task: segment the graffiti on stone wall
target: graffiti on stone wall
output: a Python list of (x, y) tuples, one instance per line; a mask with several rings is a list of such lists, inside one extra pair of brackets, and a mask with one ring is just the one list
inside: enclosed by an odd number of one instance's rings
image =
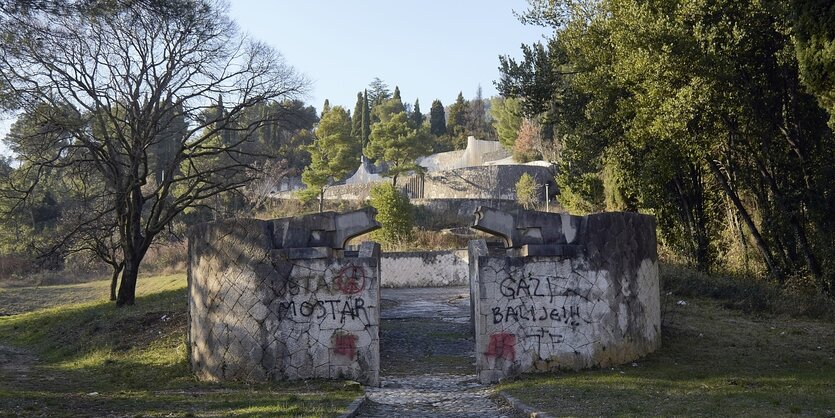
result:
[(515, 361), (515, 353), (516, 337), (514, 334), (506, 333), (498, 333), (490, 336), (490, 341), (485, 355), (489, 357), (505, 359), (511, 361)]
[(339, 271), (334, 279), (334, 283), (344, 295), (352, 295), (361, 292), (365, 287), (366, 274), (362, 267), (349, 264)]
[[(588, 301), (588, 290), (563, 286), (570, 281), (566, 278), (557, 276), (535, 277), (529, 275), (527, 278), (523, 277), (518, 280), (511, 276), (504, 278), (499, 284), (499, 291), (506, 299), (502, 304), (491, 307), (492, 319), (493, 324), (499, 324), (503, 322), (539, 322), (546, 321), (550, 324), (557, 322), (574, 327), (579, 326), (582, 322), (591, 323), (588, 318), (582, 318), (580, 305), (577, 301)], [(575, 303), (567, 303), (573, 299)]]
[(594, 282), (578, 271), (556, 272), (552, 269), (541, 269), (546, 271), (519, 270), (510, 266), (496, 270), (488, 290), (496, 298), (481, 311), (488, 327), (489, 340), (482, 354), (491, 361), (502, 359), (513, 363), (529, 356), (534, 359), (547, 359), (557, 353), (582, 351), (595, 341), (588, 333), (600, 312), (595, 308), (599, 290), (594, 287)]
[(332, 337), (333, 339), (332, 346), (335, 354), (344, 356), (350, 359), (355, 359), (357, 348), (357, 341), (358, 337), (349, 333), (340, 333), (334, 333)]
[[(366, 289), (366, 273), (363, 267), (352, 264), (348, 264), (328, 279), (325, 274), (295, 278), (291, 277), (283, 281), (278, 287), (278, 291), (291, 297), (277, 303), (275, 313), (279, 320), (315, 319), (322, 321), (333, 320), (343, 324), (349, 320), (360, 320), (366, 324), (370, 323), (365, 298), (356, 295)], [(321, 298), (325, 295), (332, 295), (333, 297)], [(303, 297), (308, 297), (304, 300), (299, 300)]]

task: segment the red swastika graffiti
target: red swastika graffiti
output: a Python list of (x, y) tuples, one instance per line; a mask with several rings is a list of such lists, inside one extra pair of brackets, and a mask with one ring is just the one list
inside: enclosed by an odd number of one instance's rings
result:
[(515, 352), (516, 336), (513, 334), (505, 333), (491, 334), (489, 345), (485, 354), (489, 357), (493, 357), (506, 359), (510, 361), (515, 361)]
[(347, 295), (356, 294), (364, 290), (366, 278), (364, 268), (350, 264), (339, 271), (334, 280), (336, 287), (339, 288), (342, 293)]
[(334, 353), (336, 354), (345, 356), (350, 358), (354, 358), (356, 351), (356, 344), (357, 336), (350, 334), (334, 334)]

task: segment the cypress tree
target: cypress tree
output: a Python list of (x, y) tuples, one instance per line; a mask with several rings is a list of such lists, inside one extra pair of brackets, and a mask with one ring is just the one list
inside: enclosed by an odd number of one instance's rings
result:
[(362, 92), (358, 92), (357, 97), (357, 101), (354, 109), (352, 115), (352, 136), (357, 139), (357, 143), (362, 143), (362, 125), (363, 105), (364, 101)]
[(415, 128), (419, 128), (423, 125), (424, 117), (421, 112), (419, 104), (419, 99), (416, 99), (411, 116), (411, 120)]
[(330, 107), (329, 100), (327, 99), (325, 99), (322, 110), (321, 117), (325, 117), (323, 116), (330, 111)]
[(364, 92), (363, 101), (362, 115), (361, 132), (361, 144), (364, 149), (367, 144), (370, 133), (370, 113), (367, 88)]
[(444, 107), (440, 100), (435, 99), (433, 102), (430, 111), (430, 132), (437, 137), (444, 136), (447, 132), (447, 128), (446, 124)]

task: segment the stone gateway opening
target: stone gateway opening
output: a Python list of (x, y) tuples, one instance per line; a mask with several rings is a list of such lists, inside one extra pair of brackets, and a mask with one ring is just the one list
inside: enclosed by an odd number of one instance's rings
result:
[[(660, 316), (658, 268), (654, 217), (632, 213), (604, 213), (585, 216), (517, 210), (511, 213), (479, 206), (472, 227), (500, 238), (499, 246), (482, 240), (471, 241), (467, 252), (442, 252), (381, 254), (379, 244), (364, 241), (357, 250), (344, 249), (348, 239), (379, 227), (372, 208), (340, 214), (332, 212), (273, 220), (231, 220), (200, 225), (189, 232), (189, 352), (193, 370), (201, 379), (258, 381), (318, 378), (351, 379), (367, 385), (370, 399), (380, 405), (402, 387), (456, 388), (458, 395), (487, 399), (483, 386), (520, 373), (608, 366), (631, 361), (652, 351), (660, 345)], [(487, 402), (482, 413), (493, 414), (497, 405)]]

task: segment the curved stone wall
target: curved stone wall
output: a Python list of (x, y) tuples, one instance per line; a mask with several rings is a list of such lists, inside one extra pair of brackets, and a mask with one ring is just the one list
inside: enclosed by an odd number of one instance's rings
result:
[[(270, 221), (247, 219), (231, 220), (199, 225), (189, 232), (189, 352), (191, 365), (199, 379), (219, 381), (235, 380), (248, 381), (287, 380), (318, 378), (352, 379), (370, 385), (379, 384), (379, 302), (380, 255), (378, 243), (364, 243), (354, 257), (346, 257), (332, 245), (323, 245), (329, 231), (323, 226), (326, 216), (316, 216)], [(340, 221), (358, 212), (336, 216), (336, 237), (341, 232)], [(294, 239), (323, 246), (291, 246)], [(306, 230), (305, 219), (317, 224), (315, 230)]]
[[(660, 298), (657, 248), (654, 217), (632, 213), (602, 213), (581, 217), (555, 214), (553, 224), (525, 225), (520, 219), (508, 229), (522, 245), (517, 248), (489, 250), (483, 240), (470, 242), (470, 271), (478, 373), (482, 383), (495, 382), (504, 377), (524, 372), (601, 367), (629, 362), (660, 347)], [(547, 217), (538, 213), (532, 219)]]

